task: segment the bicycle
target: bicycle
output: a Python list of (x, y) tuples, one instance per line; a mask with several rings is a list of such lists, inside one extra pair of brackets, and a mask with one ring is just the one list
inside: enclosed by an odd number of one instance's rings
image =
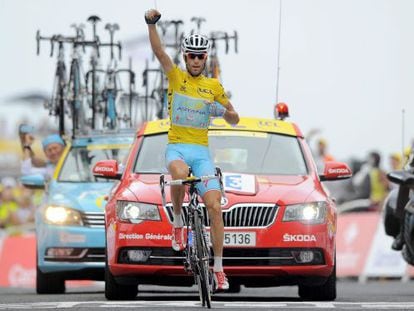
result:
[(50, 57), (52, 57), (54, 53), (54, 43), (57, 42), (58, 44), (58, 51), (54, 82), (53, 87), (52, 96), (50, 102), (46, 102), (45, 108), (49, 110), (49, 115), (58, 116), (59, 120), (59, 134), (64, 136), (65, 132), (65, 112), (67, 78), (67, 72), (65, 62), (64, 48), (65, 38), (60, 35), (54, 35), (50, 37), (44, 37), (40, 35), (40, 30), (38, 30), (36, 34), (37, 48), (37, 55), (41, 54), (40, 53), (40, 41), (45, 40), (51, 43)]
[(69, 78), (68, 87), (68, 99), (70, 104), (72, 121), (72, 125), (73, 137), (75, 136), (75, 131), (79, 129), (83, 131), (85, 129), (86, 121), (84, 105), (84, 88), (81, 81), (83, 80), (82, 63), (80, 50), (81, 46), (84, 48), (84, 40), (85, 38), (83, 29), (85, 25), (81, 24), (77, 25), (72, 23), (71, 27), (73, 27), (76, 32), (76, 36), (72, 43), (73, 43)]
[(219, 168), (216, 168), (216, 174), (212, 175), (197, 177), (191, 175), (191, 168), (189, 176), (185, 179), (181, 179), (166, 181), (163, 173), (160, 177), (160, 186), (163, 206), (166, 207), (165, 196), (165, 185), (189, 185), (188, 190), (189, 202), (186, 219), (187, 235), (184, 264), (185, 271), (193, 274), (195, 282), (197, 285), (201, 304), (211, 309), (211, 295), (213, 291), (213, 276), (209, 266), (210, 262), (210, 248), (204, 223), (204, 215), (203, 210), (198, 201), (198, 192), (196, 187), (197, 183), (207, 181), (213, 179), (219, 179), (222, 194), (224, 194), (221, 171)]
[(111, 129), (115, 129), (117, 126), (117, 116), (116, 103), (118, 94), (117, 83), (117, 63), (114, 57), (114, 47), (118, 47), (118, 58), (121, 59), (121, 46), (120, 42), (114, 44), (114, 33), (120, 29), (118, 24), (114, 23), (114, 24), (107, 23), (104, 28), (109, 31), (110, 39), (110, 43), (106, 44), (101, 44), (101, 46), (110, 46), (110, 62), (108, 68), (106, 72), (105, 83), (105, 87), (102, 93), (102, 97), (105, 103), (104, 109), (103, 124), (104, 127), (108, 126)]
[(94, 49), (93, 49), (90, 57), (90, 61), (91, 69), (87, 72), (85, 77), (86, 81), (86, 91), (89, 95), (88, 85), (89, 75), (91, 75), (92, 84), (90, 108), (92, 109), (92, 113), (91, 128), (95, 130), (95, 123), (97, 108), (97, 103), (99, 100), (99, 95), (98, 91), (100, 82), (98, 77), (97, 72), (104, 72), (100, 67), (100, 61), (99, 42), (99, 38), (97, 34), (97, 30), (96, 29), (97, 25), (101, 20), (97, 15), (91, 15), (87, 20), (92, 26), (93, 35), (93, 39), (98, 43)]

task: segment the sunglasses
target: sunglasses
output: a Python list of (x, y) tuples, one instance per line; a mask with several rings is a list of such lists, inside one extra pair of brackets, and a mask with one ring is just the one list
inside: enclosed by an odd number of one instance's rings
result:
[(191, 59), (199, 58), (197, 59), (201, 60), (204, 60), (206, 58), (207, 54), (206, 53), (198, 54), (192, 53), (188, 53), (185, 55)]

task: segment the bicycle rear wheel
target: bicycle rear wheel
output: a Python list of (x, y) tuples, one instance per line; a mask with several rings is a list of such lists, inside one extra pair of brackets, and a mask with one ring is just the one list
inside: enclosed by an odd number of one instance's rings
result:
[(208, 306), (206, 307), (211, 308), (211, 281), (209, 265), (209, 247), (207, 244), (203, 231), (202, 219), (199, 214), (195, 211), (194, 216), (195, 242), (197, 266), (196, 277), (199, 292), (200, 300), (203, 306)]

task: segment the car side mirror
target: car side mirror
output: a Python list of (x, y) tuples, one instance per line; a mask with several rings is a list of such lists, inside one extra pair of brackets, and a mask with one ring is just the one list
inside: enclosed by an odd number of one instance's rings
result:
[(101, 177), (105, 178), (110, 179), (120, 180), (122, 176), (122, 172), (119, 172), (119, 168), (118, 163), (116, 160), (101, 160), (96, 163), (93, 169), (93, 175), (96, 177)]
[(33, 174), (35, 175), (30, 175), (22, 176), (20, 179), (21, 184), (22, 184), (26, 187), (32, 189), (44, 189), (45, 187), (45, 179), (43, 175), (41, 174)]
[(324, 173), (321, 175), (319, 175), (320, 180), (323, 181), (331, 181), (347, 179), (351, 177), (352, 176), (352, 172), (348, 165), (346, 163), (333, 161), (329, 161), (325, 163)]

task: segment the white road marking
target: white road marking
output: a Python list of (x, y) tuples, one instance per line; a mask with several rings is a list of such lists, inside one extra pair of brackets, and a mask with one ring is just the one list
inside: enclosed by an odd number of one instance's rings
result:
[[(230, 308), (234, 309), (247, 308), (263, 309), (268, 308), (299, 309), (300, 308), (333, 309), (340, 310), (365, 310), (400, 309), (414, 309), (414, 302), (259, 302), (255, 301), (237, 302), (233, 302), (213, 301), (212, 303), (214, 308)], [(27, 310), (34, 309), (61, 309), (84, 308), (90, 309), (95, 308), (159, 308), (163, 310), (167, 308), (189, 308), (200, 307), (200, 301), (139, 301), (133, 300), (131, 301), (98, 301), (76, 302), (46, 302), (26, 303), (0, 304), (0, 310), (23, 309)]]

